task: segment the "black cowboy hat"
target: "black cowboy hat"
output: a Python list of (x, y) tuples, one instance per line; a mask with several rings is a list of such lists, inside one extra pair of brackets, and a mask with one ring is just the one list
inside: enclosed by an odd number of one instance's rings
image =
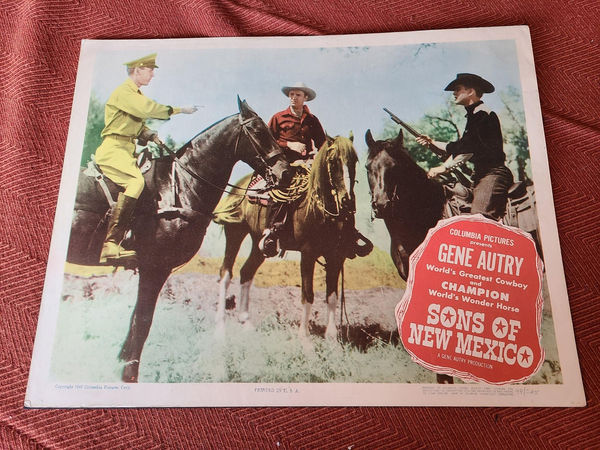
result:
[(494, 87), (491, 83), (479, 76), (474, 74), (468, 73), (461, 73), (457, 74), (456, 79), (452, 81), (446, 86), (445, 91), (453, 91), (457, 85), (462, 85), (469, 88), (479, 88), (484, 93), (491, 93), (495, 91)]

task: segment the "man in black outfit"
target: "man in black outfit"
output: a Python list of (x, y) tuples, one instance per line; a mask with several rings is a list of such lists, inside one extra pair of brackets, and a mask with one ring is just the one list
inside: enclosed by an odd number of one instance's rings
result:
[[(421, 145), (432, 146), (444, 151), (448, 157), (461, 154), (472, 153), (471, 161), (474, 166), (474, 179), (473, 200), (471, 210), (472, 214), (480, 213), (489, 218), (498, 220), (504, 216), (508, 191), (514, 182), (512, 173), (505, 164), (505, 154), (503, 148), (503, 138), (499, 120), (496, 114), (485, 106), (481, 100), (484, 93), (492, 93), (495, 89), (492, 84), (478, 75), (467, 73), (460, 73), (444, 90), (453, 92), (456, 104), (463, 105), (467, 112), (467, 123), (462, 137), (455, 142), (445, 143), (433, 140), (427, 136), (422, 136), (416, 139)], [(428, 177), (432, 178), (447, 171), (448, 167), (444, 164), (429, 170)]]

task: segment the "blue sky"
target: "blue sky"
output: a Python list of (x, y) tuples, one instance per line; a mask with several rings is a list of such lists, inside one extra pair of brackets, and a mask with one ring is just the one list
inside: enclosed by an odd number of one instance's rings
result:
[[(126, 78), (125, 62), (156, 51), (158, 68), (150, 85), (142, 89), (145, 94), (161, 103), (177, 106), (196, 104), (204, 106), (192, 116), (179, 115), (157, 126), (161, 136), (171, 135), (177, 142), (184, 142), (206, 127), (224, 117), (237, 112), (236, 95), (246, 100), (267, 123), (274, 113), (287, 107), (287, 100), (281, 92), (281, 87), (301, 80), (317, 92), (317, 98), (307, 104), (318, 117), (329, 135), (354, 133), (357, 150), (362, 156), (366, 149), (364, 134), (369, 127), (376, 136), (388, 115), (381, 109), (386, 106), (407, 122), (417, 120), (428, 110), (444, 103), (449, 94), (442, 89), (460, 72), (476, 73), (490, 80), (499, 92), (511, 85), (520, 89), (519, 72), (514, 41), (510, 40), (393, 45), (271, 48), (178, 48), (176, 39), (170, 48), (163, 43), (153, 46), (150, 40), (141, 48), (97, 52), (93, 72), (92, 91), (104, 102), (112, 90)], [(502, 109), (498, 95), (492, 94), (483, 98), (494, 110)], [(234, 178), (241, 172), (237, 168)]]

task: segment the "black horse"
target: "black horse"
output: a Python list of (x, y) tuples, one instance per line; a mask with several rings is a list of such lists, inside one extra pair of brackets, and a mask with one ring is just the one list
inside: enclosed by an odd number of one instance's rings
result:
[[(458, 212), (447, 201), (448, 195), (456, 195), (451, 199), (456, 200), (467, 189), (453, 189), (444, 186), (440, 180), (428, 178), (426, 172), (411, 157), (403, 144), (403, 134), (401, 130), (396, 138), (376, 141), (368, 129), (365, 139), (368, 147), (367, 170), (372, 199), (372, 207), (375, 217), (383, 219), (389, 232), (391, 240), (390, 254), (400, 276), (406, 281), (409, 273), (409, 256), (424, 240), (429, 229), (435, 226), (440, 219), (448, 217)], [(535, 202), (532, 191), (522, 181), (513, 185), (508, 194), (508, 212), (503, 221), (509, 225), (518, 226), (531, 234), (542, 257), (541, 247), (538, 241), (537, 220), (535, 213)], [(442, 374), (437, 374), (438, 383), (451, 383), (453, 378)]]
[[(139, 280), (137, 302), (131, 319), (129, 331), (120, 353), (120, 359), (125, 362), (122, 378), (126, 382), (137, 382), (140, 359), (144, 344), (149, 332), (159, 292), (173, 269), (189, 261), (201, 246), (207, 227), (212, 219), (212, 212), (223, 192), (235, 163), (241, 159), (274, 184), (286, 183), (289, 176), (289, 167), (279, 147), (261, 118), (243, 101), (238, 98), (239, 113), (223, 119), (197, 135), (177, 152), (177, 157), (154, 161), (154, 168), (146, 174), (147, 187), (139, 202), (132, 228), (138, 260)], [(99, 226), (108, 209), (108, 203), (100, 187), (89, 176), (81, 175), (79, 181), (67, 261), (77, 263), (98, 263), (102, 239), (89, 239), (93, 234), (101, 235), (107, 231)], [(154, 177), (148, 176), (153, 171)]]
[[(465, 180), (455, 184), (453, 188), (436, 178), (431, 180), (426, 173), (412, 158), (404, 147), (402, 130), (395, 139), (375, 141), (369, 129), (365, 138), (369, 149), (366, 167), (372, 200), (372, 207), (375, 217), (384, 219), (391, 238), (391, 256), (401, 277), (406, 280), (408, 276), (410, 255), (423, 241), (429, 229), (436, 225), (440, 219), (463, 213), (462, 207), (470, 208), (469, 193), (463, 183), (469, 183)], [(533, 188), (522, 182), (517, 182), (509, 189), (507, 211), (503, 221), (507, 225), (518, 227), (530, 233), (542, 258)]]
[(442, 216), (446, 199), (442, 183), (436, 179), (428, 178), (425, 171), (417, 165), (404, 147), (402, 130), (395, 139), (375, 141), (369, 129), (365, 137), (368, 148), (368, 156), (366, 165), (372, 198), (372, 207), (375, 217), (383, 219), (389, 232), (391, 240), (390, 254), (400, 276), (406, 281), (408, 275), (410, 254), (421, 244), (430, 228), (434, 227)]
[[(433, 227), (443, 216), (446, 199), (443, 186), (440, 181), (428, 178), (426, 172), (416, 164), (403, 145), (403, 134), (401, 130), (396, 138), (376, 142), (368, 129), (365, 138), (368, 148), (367, 166), (368, 180), (372, 198), (372, 208), (376, 218), (383, 218), (390, 235), (391, 241), (390, 254), (400, 276), (405, 280), (408, 276), (410, 255), (424, 240), (429, 229)], [(436, 374), (437, 382), (441, 384), (453, 384), (453, 378), (444, 374)]]

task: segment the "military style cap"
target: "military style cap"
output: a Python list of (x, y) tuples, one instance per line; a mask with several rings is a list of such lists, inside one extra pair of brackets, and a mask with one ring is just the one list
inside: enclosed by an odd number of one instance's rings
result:
[(495, 91), (494, 87), (491, 83), (479, 76), (474, 74), (468, 73), (460, 73), (456, 75), (456, 79), (451, 82), (446, 86), (445, 91), (453, 91), (457, 85), (462, 85), (466, 87), (475, 88), (480, 88), (483, 93), (491, 93)]
[(301, 82), (297, 82), (290, 86), (286, 86), (282, 87), (282, 91), (286, 97), (289, 96), (289, 92), (292, 90), (299, 90), (305, 93), (307, 97), (307, 101), (313, 100), (316, 96), (316, 92), (305, 84)]
[(143, 57), (123, 64), (129, 68), (144, 67), (155, 68), (159, 68), (155, 63), (157, 53), (154, 53)]

